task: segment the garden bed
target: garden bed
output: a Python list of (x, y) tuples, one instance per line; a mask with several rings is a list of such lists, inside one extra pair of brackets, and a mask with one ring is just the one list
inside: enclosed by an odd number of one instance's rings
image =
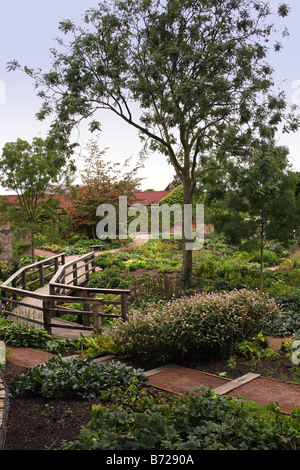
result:
[[(58, 448), (63, 441), (71, 441), (76, 439), (82, 427), (90, 421), (92, 406), (103, 402), (99, 397), (88, 399), (50, 399), (40, 396), (34, 396), (30, 397), (9, 397), (9, 410), (5, 444), (4, 450), (49, 450)], [(8, 388), (12, 383), (14, 378), (27, 370), (24, 367), (7, 362), (3, 372)], [(151, 394), (158, 394), (157, 390), (151, 387), (144, 386)], [(164, 392), (166, 396), (171, 395)]]
[[(90, 421), (92, 405), (104, 402), (100, 398), (86, 399), (49, 399), (39, 396), (25, 397), (10, 398), (10, 403), (6, 435), (5, 450), (41, 450), (58, 448), (63, 441), (72, 441), (76, 439), (82, 427)], [(283, 354), (279, 358), (273, 361), (258, 361), (238, 359), (234, 369), (230, 368), (227, 360), (217, 360), (192, 363), (185, 361), (183, 365), (216, 375), (221, 375), (234, 379), (249, 372), (254, 372), (269, 378), (291, 381), (296, 380), (295, 373), (296, 368), (291, 363), (290, 359)], [(7, 361), (3, 374), (9, 387), (14, 377), (24, 372), (25, 368)], [(152, 394), (161, 393), (156, 390), (143, 384), (143, 387)], [(154, 364), (144, 364), (143, 366), (146, 370)], [(298, 384), (300, 379), (298, 367)]]

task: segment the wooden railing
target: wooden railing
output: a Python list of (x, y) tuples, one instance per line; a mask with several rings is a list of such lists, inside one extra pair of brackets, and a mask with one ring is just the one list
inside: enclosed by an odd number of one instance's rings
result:
[[(6, 286), (4, 291), (1, 290), (2, 310), (5, 315), (14, 318), (18, 318), (30, 324), (40, 325), (40, 327), (46, 329), (51, 335), (53, 327), (59, 328), (97, 330), (101, 329), (100, 317), (98, 313), (102, 302), (102, 298), (93, 298), (62, 296), (55, 296), (33, 292), (25, 291), (21, 289)], [(85, 326), (70, 323), (66, 324), (54, 322), (52, 318), (56, 318), (66, 313), (71, 313), (90, 316), (93, 315), (93, 328)], [(30, 309), (36, 311), (41, 312), (41, 319), (35, 318), (22, 314), (15, 309), (17, 306)], [(69, 309), (64, 305), (69, 303), (80, 303), (93, 304), (93, 308), (87, 311), (83, 310)], [(23, 298), (37, 299), (37, 303), (34, 305), (24, 302)], [(8, 296), (10, 293), (16, 295), (23, 300), (15, 300)], [(14, 308), (13, 311), (8, 310), (7, 306), (11, 304)]]
[[(5, 289), (5, 287), (11, 284), (12, 287), (17, 288), (21, 287), (23, 290), (30, 291), (33, 285), (35, 290), (42, 287), (47, 283), (47, 279), (52, 278), (54, 274), (58, 271), (59, 267), (65, 263), (65, 253), (59, 254), (41, 261), (27, 265), (21, 268), (16, 272), (2, 284), (1, 289)], [(16, 297), (13, 293), (13, 298)]]
[[(65, 254), (58, 255), (24, 267), (15, 273), (1, 285), (1, 294), (2, 312), (7, 316), (24, 319), (24, 315), (20, 314), (20, 309), (30, 309), (41, 313), (39, 317), (27, 319), (29, 323), (33, 323), (47, 330), (50, 334), (53, 327), (76, 329), (92, 329), (97, 330), (101, 329), (101, 317), (108, 317), (112, 318), (121, 317), (125, 322), (128, 314), (128, 296), (131, 290), (101, 289), (89, 288), (85, 286), (89, 279), (91, 273), (95, 271), (95, 262), (94, 253), (90, 253), (65, 264)], [(75, 315), (82, 320), (82, 325), (77, 325), (70, 322), (66, 324), (54, 322), (53, 319), (57, 318), (66, 313)], [(106, 314), (101, 311), (101, 306), (105, 304), (121, 305), (121, 315)], [(109, 294), (120, 295), (121, 300), (104, 300), (100, 297), (95, 296), (99, 294)], [(36, 289), (44, 287), (48, 278), (50, 278), (49, 285), (47, 292), (36, 292)], [(78, 303), (82, 305), (82, 309), (66, 306), (71, 303)], [(93, 319), (93, 327), (88, 327), (91, 315)], [(35, 291), (28, 290), (29, 286), (35, 287)]]
[[(128, 297), (131, 291), (127, 289), (115, 289), (95, 288), (83, 287), (89, 280), (91, 273), (95, 272), (95, 259), (94, 252), (92, 252), (63, 265), (49, 282), (49, 291), (50, 295), (68, 295), (73, 297), (90, 299), (95, 297), (97, 294), (101, 294), (105, 295), (110, 294), (120, 296), (120, 300), (106, 300), (102, 299), (101, 305), (108, 305), (121, 306), (121, 315), (99, 313), (100, 317), (118, 318), (121, 317), (123, 321), (127, 321), (128, 311)], [(82, 318), (84, 326), (88, 320), (88, 316), (86, 315)], [(88, 302), (84, 302), (84, 309), (87, 314)], [(66, 308), (67, 313), (75, 313), (72, 309)], [(80, 312), (79, 310), (75, 312), (80, 316)]]

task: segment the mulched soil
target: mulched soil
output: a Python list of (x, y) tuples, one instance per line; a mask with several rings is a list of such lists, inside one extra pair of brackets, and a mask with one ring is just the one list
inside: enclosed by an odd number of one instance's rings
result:
[[(92, 405), (100, 402), (100, 398), (86, 400), (54, 399), (48, 399), (41, 397), (30, 397), (14, 398), (10, 397), (8, 420), (6, 431), (5, 450), (34, 450), (57, 449), (63, 441), (73, 441), (78, 435), (82, 426), (86, 425), (90, 419)], [(183, 365), (216, 375), (225, 372), (227, 377), (233, 379), (249, 372), (255, 372), (269, 378), (292, 381), (300, 380), (299, 368), (292, 367), (291, 361), (283, 355), (280, 359), (270, 362), (253, 363), (253, 361), (239, 360), (233, 370), (228, 367), (227, 361), (218, 360), (195, 363), (181, 363)], [(12, 382), (14, 377), (27, 370), (23, 367), (7, 362), (3, 374), (8, 387)], [(155, 389), (148, 387), (150, 393), (158, 393)], [(298, 379), (295, 379), (295, 370), (298, 370)]]
[(250, 372), (260, 374), (266, 378), (279, 380), (283, 381), (300, 382), (300, 369), (291, 363), (292, 362), (283, 355), (280, 358), (273, 361), (261, 361), (241, 360), (237, 360), (235, 368), (231, 369), (228, 364), (228, 360), (209, 361), (205, 362), (184, 364), (184, 365), (212, 374), (217, 375), (220, 373), (224, 373), (227, 378), (234, 379)]

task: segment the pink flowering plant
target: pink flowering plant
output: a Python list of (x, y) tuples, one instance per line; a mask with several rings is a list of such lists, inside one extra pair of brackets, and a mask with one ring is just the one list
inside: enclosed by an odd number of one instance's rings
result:
[(262, 292), (243, 289), (224, 293), (198, 293), (167, 302), (145, 303), (143, 309), (132, 311), (127, 322), (117, 322), (112, 329), (111, 333), (118, 349), (118, 354), (143, 360), (150, 360), (165, 362), (181, 357), (200, 358), (204, 352), (215, 353), (225, 356), (231, 353), (238, 342), (251, 338), (263, 330), (266, 321), (271, 322), (280, 315), (280, 310), (275, 301)]

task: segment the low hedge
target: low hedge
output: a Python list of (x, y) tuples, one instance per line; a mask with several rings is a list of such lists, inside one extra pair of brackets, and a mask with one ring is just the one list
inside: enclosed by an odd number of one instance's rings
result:
[(199, 355), (205, 352), (226, 356), (232, 353), (236, 343), (252, 338), (262, 331), (267, 319), (269, 324), (279, 316), (280, 310), (275, 301), (260, 291), (251, 291), (245, 289), (228, 293), (198, 293), (168, 302), (161, 302), (144, 304), (142, 309), (132, 311), (126, 323), (117, 322), (112, 329), (111, 333), (118, 349), (118, 353), (127, 357), (133, 357), (142, 360), (153, 360), (163, 362), (175, 360), (180, 357), (199, 358)]

